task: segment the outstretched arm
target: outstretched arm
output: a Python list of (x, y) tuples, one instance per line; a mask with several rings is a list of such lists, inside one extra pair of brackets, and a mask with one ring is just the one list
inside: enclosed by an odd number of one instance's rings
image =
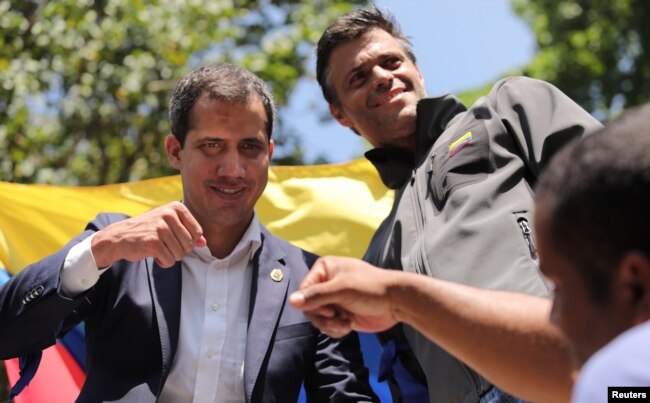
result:
[(385, 330), (398, 322), (407, 323), (499, 386), (516, 395), (528, 400), (560, 402), (569, 400), (573, 379), (573, 364), (564, 338), (548, 319), (551, 307), (550, 301), (542, 298), (511, 292), (479, 289), (415, 274), (377, 268), (357, 259), (336, 257), (325, 257), (318, 260), (298, 291), (292, 294), (289, 300), (293, 306), (306, 312), (315, 325), (328, 334), (339, 337), (351, 330), (374, 332)]

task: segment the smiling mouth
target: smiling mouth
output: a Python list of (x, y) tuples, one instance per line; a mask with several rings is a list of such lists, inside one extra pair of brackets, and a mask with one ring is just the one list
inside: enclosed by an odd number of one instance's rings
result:
[(216, 193), (217, 193), (228, 196), (232, 196), (237, 195), (244, 192), (245, 188), (227, 188), (214, 186), (210, 186), (210, 190), (211, 189)]
[(380, 96), (374, 104), (373, 107), (379, 107), (386, 104), (390, 103), (392, 100), (405, 92), (405, 88), (395, 88), (384, 94)]
[(234, 194), (243, 191), (243, 189), (216, 189), (219, 191), (228, 194)]

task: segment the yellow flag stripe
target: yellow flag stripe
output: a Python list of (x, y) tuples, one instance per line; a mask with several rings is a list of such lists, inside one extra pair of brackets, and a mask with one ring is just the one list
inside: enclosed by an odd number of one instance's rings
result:
[[(361, 257), (373, 232), (389, 211), (393, 198), (393, 192), (385, 188), (371, 164), (364, 160), (355, 160), (346, 163), (308, 166), (280, 166), (271, 168), (268, 185), (256, 208), (262, 222), (274, 233), (305, 249), (321, 255), (332, 254)], [(5, 267), (12, 275), (27, 265), (56, 251), (71, 238), (82, 231), (86, 223), (100, 212), (120, 212), (135, 215), (173, 200), (181, 200), (182, 190), (179, 175), (143, 181), (93, 187), (67, 187), (40, 185), (28, 185), (0, 182), (0, 268)]]
[(472, 132), (470, 131), (465, 134), (455, 141), (448, 146), (448, 151), (451, 152), (458, 146), (462, 143), (472, 138)]

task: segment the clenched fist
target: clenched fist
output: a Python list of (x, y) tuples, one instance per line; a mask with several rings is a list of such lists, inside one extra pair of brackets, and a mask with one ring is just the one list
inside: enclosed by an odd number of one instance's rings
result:
[(153, 209), (141, 215), (117, 222), (96, 233), (91, 245), (93, 255), (99, 268), (108, 267), (116, 261), (123, 259), (133, 262), (152, 256), (161, 267), (170, 267), (196, 246), (205, 246), (206, 242), (200, 225), (184, 204), (177, 202), (172, 202), (166, 205)]

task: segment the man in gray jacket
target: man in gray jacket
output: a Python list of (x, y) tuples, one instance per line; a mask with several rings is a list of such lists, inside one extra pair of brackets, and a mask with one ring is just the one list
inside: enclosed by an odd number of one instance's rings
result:
[[(561, 330), (569, 344), (572, 358), (581, 369), (573, 393), (573, 402), (605, 402), (614, 391), (623, 394), (650, 383), (648, 338), (650, 334), (650, 218), (646, 210), (650, 200), (650, 104), (629, 111), (600, 130), (568, 145), (553, 160), (540, 176), (536, 190), (535, 228), (542, 272), (556, 285), (552, 311), (538, 302), (544, 300), (520, 293), (479, 289), (399, 271), (380, 270), (366, 263), (330, 257), (319, 260), (301, 286), (301, 291), (289, 297), (293, 304), (318, 315), (314, 317), (319, 326), (336, 335), (344, 334), (351, 328), (368, 331), (385, 330), (397, 322), (408, 323), (490, 377), (503, 381), (503, 363), (519, 374), (519, 381), (549, 386), (548, 390), (535, 394), (534, 401), (568, 401), (569, 395), (560, 396), (552, 390), (571, 378), (550, 364), (566, 363), (568, 356), (557, 348), (565, 343), (551, 332), (551, 322)], [(463, 338), (473, 330), (501, 338), (501, 345), (475, 338), (469, 343)], [(347, 316), (336, 316), (322, 306), (335, 306), (346, 311)], [(493, 348), (503, 359), (494, 362)], [(481, 365), (486, 359), (494, 365)]]
[[(363, 137), (374, 147), (365, 155), (376, 167), (385, 184), (396, 191), (394, 207), (373, 238), (364, 259), (374, 265), (433, 277), (452, 287), (461, 284), (485, 289), (513, 291), (546, 298), (552, 291), (539, 271), (535, 246), (531, 231), (534, 182), (546, 163), (564, 144), (600, 126), (587, 112), (549, 83), (522, 77), (504, 79), (468, 109), (452, 95), (427, 99), (423, 80), (410, 43), (392, 20), (373, 7), (355, 11), (340, 17), (325, 31), (318, 44), (317, 76), (332, 115), (337, 121)], [(418, 368), (407, 357), (411, 348), (426, 380), (430, 402), (474, 402), (510, 398), (473, 370), (498, 368), (499, 374), (488, 376), (527, 398), (536, 398), (555, 388), (540, 382), (522, 387), (511, 387), (513, 378), (524, 379), (524, 372), (501, 354), (513, 347), (507, 332), (522, 324), (510, 316), (499, 322), (495, 318), (511, 310), (499, 307), (485, 313), (486, 317), (470, 317), (460, 312), (473, 304), (469, 314), (494, 304), (495, 298), (478, 299), (479, 293), (468, 293), (468, 300), (449, 307), (452, 315), (430, 318), (438, 324), (438, 331), (456, 329), (452, 335), (428, 337), (412, 327), (404, 324), (403, 332), (410, 348), (401, 343), (401, 329), (392, 329), (388, 337), (382, 337), (389, 353), (384, 361), (408, 368), (417, 379)], [(398, 371), (388, 368), (387, 372), (394, 380), (392, 389), (397, 400), (404, 392)], [(546, 322), (544, 310), (549, 306), (540, 298), (534, 298), (531, 303), (541, 308), (540, 320)], [(356, 265), (359, 261), (330, 259), (331, 265)], [(552, 369), (537, 363), (544, 370), (569, 371), (570, 365)], [(569, 381), (558, 386), (566, 397)], [(462, 329), (455, 327), (453, 320), (467, 326)], [(557, 341), (556, 334), (549, 330), (551, 339)], [(399, 359), (388, 356), (394, 351)]]

